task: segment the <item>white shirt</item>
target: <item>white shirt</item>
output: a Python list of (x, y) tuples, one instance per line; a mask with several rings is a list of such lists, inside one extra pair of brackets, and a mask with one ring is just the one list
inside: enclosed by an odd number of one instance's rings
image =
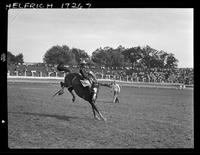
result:
[(120, 86), (116, 83), (117, 84), (112, 84), (111, 87), (112, 90), (118, 92), (120, 92)]

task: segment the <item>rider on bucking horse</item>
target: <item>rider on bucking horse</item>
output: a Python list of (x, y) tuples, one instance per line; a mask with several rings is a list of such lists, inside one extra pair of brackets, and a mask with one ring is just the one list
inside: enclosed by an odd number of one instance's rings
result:
[[(92, 84), (92, 82), (90, 78), (89, 77), (89, 73), (91, 72), (87, 72), (85, 68), (85, 67), (87, 63), (83, 60), (83, 61), (80, 62), (80, 66), (79, 71), (82, 76), (84, 79), (82, 82), (83, 82), (83, 84), (87, 85), (87, 83), (89, 87), (91, 85), (89, 84)], [(86, 82), (88, 81), (91, 83)]]
[[(97, 80), (95, 76), (92, 71), (87, 72), (85, 68), (86, 64), (87, 64), (85, 60), (83, 60), (82, 62), (81, 60), (79, 67), (80, 65), (79, 71), (81, 75), (83, 78), (83, 80), (80, 80), (81, 84), (85, 87), (89, 87), (89, 89), (91, 93), (93, 100), (95, 100), (97, 91), (97, 89), (95, 89), (95, 84), (99, 84), (97, 82)], [(59, 71), (64, 70), (70, 72), (70, 70), (68, 68), (64, 67), (64, 63), (60, 63), (57, 68), (59, 69), (57, 70), (61, 70)], [(61, 83), (61, 87), (64, 87), (65, 83), (61, 82), (60, 85)], [(65, 93), (63, 92), (59, 93), (61, 94)]]
[[(88, 72), (86, 71), (85, 67), (87, 63), (86, 63), (84, 60), (80, 62), (80, 66), (79, 71), (83, 78), (83, 80), (81, 80), (81, 82), (83, 86), (89, 86), (87, 87), (91, 88), (92, 91), (91, 92), (92, 94), (96, 93), (96, 90), (94, 88), (95, 84), (97, 84), (97, 80), (94, 74), (92, 74), (94, 73), (90, 71)], [(93, 96), (93, 100), (95, 97), (96, 96)], [(91, 77), (93, 78), (90, 78)]]

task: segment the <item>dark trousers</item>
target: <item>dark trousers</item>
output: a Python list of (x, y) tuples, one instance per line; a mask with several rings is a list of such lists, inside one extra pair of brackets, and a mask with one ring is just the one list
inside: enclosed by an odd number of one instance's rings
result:
[(119, 92), (114, 91), (113, 102), (113, 103), (117, 103), (118, 102), (119, 104), (119, 99), (118, 98)]
[(85, 70), (81, 69), (79, 71), (83, 77), (84, 79), (88, 79), (89, 81), (87, 74)]

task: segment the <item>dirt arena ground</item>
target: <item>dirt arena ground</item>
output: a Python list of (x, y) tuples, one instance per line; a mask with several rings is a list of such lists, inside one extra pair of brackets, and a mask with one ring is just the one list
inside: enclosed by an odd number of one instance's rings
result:
[(59, 84), (51, 83), (8, 82), (7, 90), (8, 92), (8, 144), (9, 148), (62, 148), (66, 149), (71, 148), (128, 148), (194, 148), (194, 131), (193, 104), (193, 90), (188, 89), (182, 90), (175, 89), (122, 87), (121, 92), (119, 97), (120, 103), (115, 104), (111, 102), (113, 96), (109, 88), (101, 87), (99, 95), (96, 104), (99, 109), (107, 119), (107, 122), (96, 120), (94, 119), (91, 107), (88, 103), (77, 96), (74, 103), (71, 101), (72, 97), (67, 91), (61, 96), (51, 97), (59, 88)]

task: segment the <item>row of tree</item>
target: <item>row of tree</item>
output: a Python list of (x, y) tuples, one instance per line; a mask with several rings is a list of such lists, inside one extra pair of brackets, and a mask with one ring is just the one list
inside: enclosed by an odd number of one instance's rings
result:
[(24, 62), (23, 54), (21, 53), (17, 55), (15, 55), (8, 51), (7, 54), (7, 64), (23, 64)]
[(86, 60), (89, 64), (94, 65), (109, 67), (115, 67), (126, 66), (137, 67), (158, 68), (176, 68), (177, 66), (178, 61), (172, 53), (168, 53), (162, 50), (161, 51), (154, 49), (149, 46), (148, 45), (143, 47), (137, 46), (138, 47), (127, 48), (120, 46), (116, 48), (108, 47), (101, 48), (101, 47), (97, 49), (93, 52), (91, 57), (83, 50), (75, 48), (70, 49), (69, 47), (65, 45), (61, 46), (57, 45), (52, 47), (48, 50), (46, 52), (44, 55), (43, 59), (44, 63), (49, 64), (53, 64), (53, 65), (61, 63), (61, 62), (67, 65), (75, 65), (79, 64), (82, 59)]
[(57, 64), (62, 63), (70, 65), (75, 65), (80, 63), (81, 59), (85, 59), (87, 60), (89, 59), (89, 55), (83, 50), (75, 48), (70, 49), (69, 47), (65, 45), (61, 46), (57, 45), (50, 48), (45, 54), (43, 58), (43, 62), (47, 64), (53, 64), (53, 65)]
[[(127, 48), (120, 46), (116, 48), (108, 47), (101, 48), (101, 47), (97, 49), (92, 53), (91, 57), (83, 50), (75, 48), (70, 49), (67, 45), (60, 46), (58, 45), (52, 47), (48, 50), (46, 52), (43, 57), (43, 61), (45, 64), (52, 65), (56, 65), (60, 63), (63, 63), (67, 65), (78, 65), (82, 59), (87, 61), (89, 65), (103, 66), (107, 67), (111, 67), (116, 68), (114, 67), (128, 66), (134, 68), (134, 67), (159, 68), (176, 68), (177, 66), (178, 61), (172, 53), (168, 53), (164, 51), (160, 51), (152, 48), (148, 45), (143, 47), (137, 46), (138, 47)], [(21, 54), (15, 55), (8, 51), (7, 54), (7, 60), (8, 64), (22, 64), (24, 61), (22, 52)]]

